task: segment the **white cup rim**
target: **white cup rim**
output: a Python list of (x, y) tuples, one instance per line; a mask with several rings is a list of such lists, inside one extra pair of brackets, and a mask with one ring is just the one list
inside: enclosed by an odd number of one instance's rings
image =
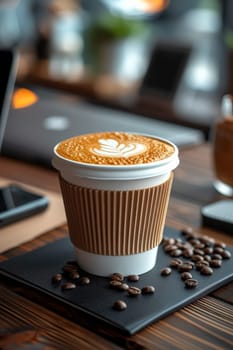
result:
[(78, 177), (83, 177), (91, 179), (108, 180), (118, 180), (120, 179), (125, 180), (145, 178), (148, 178), (160, 175), (171, 171), (177, 167), (179, 163), (178, 153), (178, 149), (176, 145), (170, 141), (164, 138), (159, 137), (146, 134), (133, 133), (136, 134), (146, 136), (161, 141), (171, 145), (174, 149), (174, 153), (168, 157), (164, 159), (153, 162), (141, 164), (125, 165), (103, 165), (79, 162), (66, 158), (62, 156), (57, 152), (57, 148), (60, 142), (54, 147), (54, 156), (52, 162), (53, 166), (62, 173), (68, 173)]

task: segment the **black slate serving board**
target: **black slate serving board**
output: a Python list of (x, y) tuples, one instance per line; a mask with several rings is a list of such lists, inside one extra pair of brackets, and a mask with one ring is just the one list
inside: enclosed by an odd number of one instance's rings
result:
[[(44, 293), (55, 299), (63, 305), (72, 310), (73, 316), (76, 312), (84, 319), (99, 323), (103, 326), (110, 327), (114, 330), (128, 334), (133, 334), (148, 325), (160, 319), (205, 295), (225, 284), (233, 280), (232, 258), (224, 260), (223, 264), (221, 268), (215, 268), (212, 276), (203, 276), (197, 271), (192, 272), (193, 278), (197, 278), (199, 282), (198, 286), (194, 289), (186, 289), (181, 279), (180, 275), (177, 271), (173, 271), (171, 275), (164, 277), (160, 275), (161, 268), (169, 265), (171, 257), (165, 254), (161, 246), (159, 249), (157, 263), (154, 269), (145, 274), (141, 275), (138, 282), (131, 282), (130, 284), (141, 288), (146, 285), (151, 285), (155, 286), (156, 290), (154, 294), (146, 295), (140, 295), (136, 297), (129, 297), (126, 292), (114, 290), (109, 287), (109, 279), (95, 276), (80, 271), (81, 275), (90, 276), (91, 284), (84, 286), (79, 286), (73, 290), (61, 291), (61, 285), (53, 285), (50, 278), (58, 272), (60, 272), (65, 263), (70, 260), (74, 259), (74, 253), (70, 242), (68, 238), (64, 238), (33, 251), (0, 263), (0, 274), (30, 287), (39, 293)], [(112, 308), (113, 303), (118, 299), (124, 300), (127, 304), (127, 309), (123, 311), (117, 311)], [(181, 237), (180, 232), (166, 227), (164, 235), (170, 237)], [(226, 248), (233, 254), (233, 247)]]

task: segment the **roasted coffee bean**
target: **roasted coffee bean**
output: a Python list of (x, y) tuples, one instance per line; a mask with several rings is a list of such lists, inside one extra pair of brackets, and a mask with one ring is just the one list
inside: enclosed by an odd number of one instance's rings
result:
[(170, 260), (170, 267), (177, 268), (178, 268), (178, 266), (182, 264), (182, 260), (178, 258), (174, 258)]
[(139, 276), (137, 275), (130, 275), (127, 277), (128, 281), (133, 282), (135, 282), (139, 280)]
[(200, 261), (196, 262), (195, 266), (198, 271), (199, 271), (205, 266), (209, 266), (209, 262), (204, 260), (202, 261)]
[(208, 262), (212, 259), (210, 255), (204, 255), (204, 261), (208, 261)]
[(122, 282), (117, 280), (111, 280), (109, 283), (110, 287), (113, 288), (117, 288), (122, 285)]
[(166, 276), (170, 275), (172, 271), (171, 268), (167, 267), (164, 267), (160, 272), (161, 276)]
[(167, 238), (167, 237), (163, 239), (163, 244), (162, 242), (163, 246), (167, 245), (171, 245), (175, 244), (175, 239), (173, 238)]
[(116, 301), (115, 301), (113, 305), (113, 309), (120, 311), (122, 311), (126, 309), (127, 308), (127, 304), (123, 301), (122, 300), (118, 300)]
[(144, 286), (141, 291), (142, 291), (142, 294), (153, 294), (155, 291), (155, 287), (150, 285), (146, 285), (148, 286)]
[(169, 254), (171, 257), (178, 257), (182, 256), (182, 250), (180, 249), (177, 249), (170, 251)]
[(209, 275), (212, 275), (213, 273), (213, 269), (212, 271), (211, 267), (207, 266), (203, 266), (200, 271), (200, 273), (203, 275), (207, 275), (205, 276)]
[(181, 275), (181, 279), (184, 280), (188, 279), (192, 279), (192, 274), (189, 272), (182, 272)]
[(203, 256), (205, 254), (203, 250), (195, 248), (194, 250), (194, 254), (200, 255)]
[(80, 275), (77, 271), (71, 271), (68, 273), (68, 277), (73, 280), (75, 280), (79, 279)]
[(91, 278), (87, 277), (84, 276), (80, 278), (79, 281), (81, 285), (88, 285), (90, 283), (90, 279)]
[(205, 248), (205, 244), (201, 242), (195, 245), (195, 249), (199, 249), (203, 250)]
[(130, 286), (127, 291), (128, 293), (128, 295), (133, 296), (137, 296), (141, 294), (141, 289), (136, 287)]
[(231, 257), (231, 252), (227, 250), (224, 250), (221, 255), (223, 259), (230, 259)]
[(188, 262), (186, 262), (184, 263), (179, 265), (178, 267), (178, 271), (181, 272), (187, 272), (192, 270), (193, 269), (193, 265)]
[(218, 254), (222, 254), (224, 250), (222, 247), (217, 246), (217, 248), (215, 245), (214, 249), (214, 253)]
[(209, 246), (204, 248), (204, 253), (208, 255), (213, 253), (213, 248)]
[(62, 291), (63, 290), (70, 290), (76, 288), (76, 284), (75, 284), (71, 282), (67, 282), (65, 283), (61, 286)]
[(164, 246), (164, 251), (167, 253), (171, 253), (173, 251), (178, 249), (176, 245), (169, 244)]
[(220, 247), (224, 249), (226, 248), (226, 244), (223, 242), (215, 242), (215, 247)]
[(193, 288), (197, 287), (198, 283), (198, 280), (192, 278), (190, 279), (186, 279), (184, 282), (186, 287), (190, 289)]
[(222, 266), (222, 260), (218, 259), (212, 259), (209, 263), (211, 267), (213, 267), (218, 268)]
[(184, 249), (182, 255), (187, 258), (191, 258), (193, 255), (193, 249), (191, 248), (187, 249)]
[(115, 289), (118, 290), (124, 291), (128, 290), (129, 286), (127, 285), (129, 284), (123, 283), (120, 281), (115, 280), (111, 280), (109, 283), (110, 287)]
[(63, 266), (63, 270), (65, 273), (69, 273), (73, 271), (77, 271), (77, 266), (73, 264), (68, 263)]
[(211, 255), (212, 261), (213, 259), (222, 260), (222, 255), (216, 253)]
[(195, 262), (204, 260), (203, 256), (196, 254), (194, 254), (191, 259)]
[(193, 236), (194, 232), (192, 227), (188, 227), (181, 229), (181, 234), (187, 238), (188, 237)]
[(203, 242), (206, 246), (210, 246), (215, 244), (215, 240), (212, 238), (208, 236), (204, 235), (205, 236), (200, 236), (199, 238), (201, 242)]
[(122, 291), (127, 291), (129, 289), (129, 285), (126, 283), (122, 283), (115, 288)]
[(124, 276), (120, 273), (114, 273), (109, 277), (113, 280), (123, 281), (124, 280)]
[(60, 273), (55, 274), (52, 278), (52, 283), (57, 284), (55, 283), (59, 283), (62, 279), (62, 274)]
[(199, 239), (198, 238), (194, 238), (190, 240), (189, 239), (189, 243), (194, 247), (195, 247), (201, 243)]

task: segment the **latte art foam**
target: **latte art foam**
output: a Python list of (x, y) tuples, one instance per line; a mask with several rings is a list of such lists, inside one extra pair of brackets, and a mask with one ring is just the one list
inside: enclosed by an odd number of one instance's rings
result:
[(136, 155), (142, 153), (146, 151), (146, 145), (134, 142), (128, 144), (128, 145), (124, 143), (120, 143), (116, 140), (112, 139), (100, 139), (99, 141), (98, 139), (99, 147), (100, 148), (96, 148), (90, 149), (93, 153), (101, 156), (112, 157), (127, 157)]
[(100, 133), (95, 133), (77, 136), (63, 141), (58, 145), (56, 150), (59, 155), (67, 159), (82, 163), (106, 165), (129, 165), (144, 164), (157, 161), (162, 160), (172, 155), (175, 151), (173, 146), (165, 141), (151, 137), (121, 132), (104, 132)]

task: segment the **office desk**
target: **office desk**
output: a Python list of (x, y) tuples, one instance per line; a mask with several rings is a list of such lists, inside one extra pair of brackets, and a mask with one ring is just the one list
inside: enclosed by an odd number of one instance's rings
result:
[[(7, 349), (137, 349), (215, 349), (229, 349), (233, 347), (233, 282), (221, 288), (202, 298), (131, 336), (116, 336), (107, 330), (96, 328), (92, 330), (70, 320), (68, 314), (64, 317), (65, 312), (59, 307), (55, 313), (56, 301), (46, 303), (46, 300), (39, 300), (35, 292), (11, 282), (0, 279), (0, 349)], [(201, 234), (206, 234), (213, 237), (219, 241), (223, 241), (229, 245), (233, 245), (233, 236), (228, 234), (201, 227), (200, 214), (200, 207), (208, 203), (221, 199), (212, 186), (213, 174), (211, 164), (211, 151), (209, 145), (201, 145), (190, 148), (183, 149), (180, 154), (181, 162), (175, 173), (175, 179), (168, 211), (166, 224), (179, 230), (190, 225)], [(57, 176), (54, 171), (2, 157), (0, 161), (1, 176), (20, 181), (49, 190), (59, 191)], [(45, 234), (34, 240), (0, 255), (1, 261), (34, 249), (67, 235), (67, 227), (63, 226)]]

